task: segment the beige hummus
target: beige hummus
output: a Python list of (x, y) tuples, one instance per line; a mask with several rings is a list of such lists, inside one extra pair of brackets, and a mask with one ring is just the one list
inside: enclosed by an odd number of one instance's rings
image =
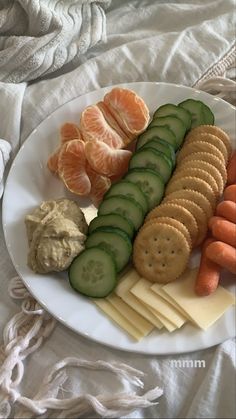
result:
[(84, 248), (84, 244), (88, 227), (83, 213), (77, 203), (71, 200), (62, 198), (62, 199), (46, 201), (44, 202), (30, 214), (26, 216), (25, 221), (29, 245), (28, 262), (29, 267), (34, 271), (40, 273), (47, 273), (53, 271), (62, 271), (68, 268), (73, 260)]

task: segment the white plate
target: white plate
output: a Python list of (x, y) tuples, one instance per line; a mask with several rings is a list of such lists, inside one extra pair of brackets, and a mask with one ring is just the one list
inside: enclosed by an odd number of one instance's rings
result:
[[(14, 266), (32, 295), (37, 299), (44, 308), (65, 325), (76, 332), (93, 340), (118, 349), (149, 354), (158, 354), (181, 353), (213, 346), (235, 335), (235, 314), (233, 308), (229, 309), (221, 319), (206, 332), (199, 330), (191, 325), (187, 325), (173, 333), (155, 331), (138, 343), (134, 342), (131, 338), (97, 309), (93, 303), (74, 292), (69, 285), (65, 274), (35, 275), (26, 265), (28, 248), (24, 220), (24, 216), (44, 200), (66, 196), (75, 199), (77, 198), (67, 193), (61, 182), (54, 177), (45, 166), (49, 155), (58, 146), (58, 133), (60, 125), (67, 121), (78, 122), (82, 111), (85, 107), (102, 99), (104, 94), (112, 88), (107, 87), (75, 99), (63, 105), (42, 122), (31, 134), (21, 148), (12, 166), (7, 180), (3, 202), (3, 224), (6, 244)], [(216, 117), (216, 124), (226, 130), (235, 143), (234, 123), (235, 111), (234, 107), (218, 98), (193, 89), (172, 84), (140, 82), (128, 84), (123, 86), (134, 90), (143, 97), (151, 111), (166, 103), (177, 103), (188, 98), (193, 98), (201, 100), (211, 107)], [(95, 216), (96, 211), (89, 201), (77, 199), (84, 210), (88, 221)], [(231, 282), (228, 288), (234, 289)]]

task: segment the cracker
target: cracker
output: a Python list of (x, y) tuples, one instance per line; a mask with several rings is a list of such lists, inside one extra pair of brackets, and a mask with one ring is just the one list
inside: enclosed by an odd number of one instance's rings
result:
[(215, 180), (211, 175), (211, 174), (202, 169), (194, 168), (185, 168), (185, 166), (180, 166), (182, 167), (177, 168), (169, 183), (170, 185), (173, 180), (178, 179), (182, 177), (191, 176), (199, 178), (203, 180), (208, 183), (211, 187), (216, 197), (218, 198), (219, 196), (218, 186)]
[(206, 133), (201, 133), (199, 134), (193, 135), (185, 141), (185, 144), (189, 144), (193, 143), (197, 141), (202, 141), (211, 144), (217, 148), (222, 154), (223, 155), (225, 164), (227, 164), (228, 160), (228, 152), (226, 147), (220, 138), (212, 134)]
[(176, 204), (182, 206), (189, 211), (194, 217), (197, 223), (198, 229), (198, 236), (195, 245), (195, 247), (202, 243), (206, 236), (208, 227), (208, 220), (206, 214), (199, 205), (189, 200), (181, 198), (176, 198), (171, 201), (171, 203)]
[(207, 198), (210, 203), (214, 212), (216, 204), (216, 198), (212, 189), (208, 184), (208, 183), (201, 179), (195, 177), (187, 176), (174, 180), (170, 185), (168, 184), (166, 189), (165, 191), (165, 195), (167, 195), (177, 190), (182, 189), (187, 189), (194, 190), (203, 194)]
[(183, 272), (186, 269), (190, 255), (190, 248), (183, 234), (176, 228), (166, 224), (156, 223), (155, 222), (146, 224), (140, 229), (135, 239), (133, 249), (133, 263), (139, 274), (143, 277), (153, 282), (167, 283), (173, 281), (179, 277)]
[(179, 153), (177, 157), (177, 164), (180, 164), (181, 161), (193, 153), (200, 152), (206, 152), (217, 157), (219, 160), (225, 164), (223, 154), (214, 146), (213, 145), (203, 141), (200, 141), (196, 140), (195, 142), (188, 144), (184, 145)]
[(148, 223), (157, 223), (166, 224), (172, 226), (176, 228), (183, 234), (186, 239), (188, 243), (190, 248), (192, 248), (192, 244), (191, 237), (188, 230), (185, 226), (184, 224), (177, 220), (172, 218), (163, 216), (164, 217), (159, 217), (151, 219), (148, 221), (146, 221), (146, 225)]
[(195, 169), (193, 168), (205, 170), (208, 173), (214, 178), (217, 184), (218, 190), (218, 195), (220, 196), (223, 194), (224, 186), (223, 178), (218, 169), (211, 164), (204, 161), (196, 160), (192, 160), (194, 161), (185, 161), (184, 165), (178, 166), (180, 171), (182, 167), (186, 169)]
[(197, 160), (204, 161), (212, 165), (217, 168), (217, 169), (220, 173), (222, 177), (224, 185), (226, 184), (227, 178), (227, 174), (225, 166), (221, 160), (214, 155), (210, 154), (212, 153), (204, 152), (195, 152), (197, 153), (193, 153), (181, 161), (181, 166), (182, 164), (184, 165), (186, 161), (193, 161)]
[(178, 205), (170, 203), (164, 203), (156, 207), (151, 211), (150, 211), (145, 220), (146, 221), (148, 221), (155, 218), (166, 216), (175, 219), (180, 222), (186, 227), (189, 232), (192, 242), (192, 243), (194, 247), (198, 234), (198, 229), (196, 221), (193, 215), (186, 209)]
[(208, 220), (212, 215), (213, 217), (213, 211), (210, 203), (207, 199), (202, 193), (192, 190), (187, 189), (189, 190), (180, 189), (180, 190), (175, 191), (164, 198), (164, 203), (167, 202), (171, 202), (173, 199), (180, 198), (189, 200), (195, 203), (202, 208), (202, 209), (205, 213)]
[(227, 133), (220, 128), (221, 127), (210, 125), (201, 125), (192, 129), (188, 134), (186, 138), (187, 141), (191, 136), (198, 134), (205, 133), (207, 133), (212, 134), (216, 136), (221, 139), (221, 140), (224, 144), (227, 150), (228, 154), (228, 160), (232, 152), (232, 146), (231, 141)]

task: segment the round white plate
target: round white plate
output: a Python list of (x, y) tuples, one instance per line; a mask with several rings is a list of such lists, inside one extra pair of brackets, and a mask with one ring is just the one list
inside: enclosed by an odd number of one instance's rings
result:
[[(30, 135), (20, 150), (12, 165), (6, 184), (3, 202), (3, 224), (6, 244), (14, 266), (32, 295), (36, 298), (43, 307), (62, 323), (76, 332), (93, 340), (117, 349), (148, 354), (158, 354), (181, 353), (206, 348), (217, 344), (235, 335), (235, 315), (234, 308), (228, 309), (224, 316), (206, 332), (200, 330), (190, 325), (186, 325), (173, 333), (154, 331), (147, 337), (136, 343), (123, 331), (98, 310), (92, 302), (73, 291), (69, 285), (66, 274), (35, 275), (27, 266), (27, 257), (28, 247), (24, 222), (24, 217), (43, 201), (61, 197), (68, 197), (77, 199), (85, 213), (88, 222), (97, 214), (95, 208), (87, 201), (68, 193), (61, 182), (49, 172), (46, 165), (48, 157), (58, 145), (59, 128), (64, 122), (69, 121), (78, 123), (82, 112), (86, 106), (98, 102), (111, 87), (107, 87), (75, 99), (63, 105), (43, 121)], [(235, 113), (234, 107), (222, 100), (205, 93), (190, 88), (164, 83), (141, 82), (128, 84), (122, 86), (135, 90), (146, 102), (151, 112), (161, 105), (167, 103), (178, 103), (188, 98), (200, 99), (212, 108), (216, 119), (215, 123), (227, 131), (235, 143), (234, 123)], [(230, 290), (234, 289), (231, 280)]]

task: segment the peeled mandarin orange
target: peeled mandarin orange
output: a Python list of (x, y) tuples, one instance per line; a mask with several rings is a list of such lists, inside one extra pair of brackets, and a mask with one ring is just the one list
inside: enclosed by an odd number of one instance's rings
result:
[(77, 139), (66, 142), (62, 147), (59, 155), (58, 164), (58, 172), (60, 177), (63, 181), (66, 187), (72, 192), (79, 195), (89, 195), (91, 188), (91, 183), (86, 171), (85, 143), (82, 141)]
[(104, 96), (104, 102), (108, 107), (111, 113), (116, 120), (120, 126), (129, 136), (132, 134), (133, 138), (145, 130), (149, 122), (150, 117), (148, 108), (144, 100), (133, 91), (128, 89), (120, 88), (116, 87)]
[(115, 149), (109, 146), (105, 143), (101, 141), (94, 140), (85, 143), (85, 154), (88, 161), (92, 168), (98, 173), (104, 175), (111, 176), (115, 175), (124, 174), (128, 169), (128, 165), (132, 154), (130, 151), (122, 149)]
[(77, 139), (82, 140), (82, 136), (80, 131), (78, 125), (77, 125), (73, 123), (67, 122), (63, 124), (60, 129), (60, 135), (61, 143), (63, 144), (68, 141), (75, 139)]
[(120, 135), (109, 125), (104, 116), (102, 112), (97, 105), (93, 105), (87, 107), (83, 112), (81, 116), (80, 123), (80, 128), (83, 137), (85, 141), (96, 140), (102, 141), (110, 146), (114, 148), (121, 148), (123, 145), (123, 141)]
[(129, 144), (132, 140), (132, 136), (130, 136), (130, 134), (127, 135), (118, 124), (117, 122), (112, 115), (107, 105), (102, 101), (101, 101), (97, 103), (97, 105), (101, 111), (105, 119), (110, 126), (119, 134), (122, 139), (123, 143), (125, 146)]
[(104, 195), (110, 187), (111, 186), (111, 182), (109, 178), (105, 176), (103, 176), (94, 171), (91, 167), (87, 161), (86, 168), (86, 170), (90, 180), (91, 184), (91, 188), (90, 195), (89, 195), (92, 201), (95, 206), (98, 206), (102, 199)]
[(47, 163), (47, 166), (52, 173), (57, 174), (58, 172), (58, 164), (59, 152), (60, 154), (61, 147), (59, 147), (53, 154), (49, 156)]

